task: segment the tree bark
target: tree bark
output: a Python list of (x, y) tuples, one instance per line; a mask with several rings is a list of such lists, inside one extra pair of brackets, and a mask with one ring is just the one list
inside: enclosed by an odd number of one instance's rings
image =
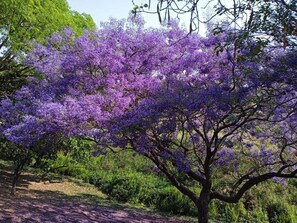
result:
[(16, 191), (16, 188), (19, 177), (21, 172), (20, 171), (15, 169), (12, 183), (11, 190), (11, 195), (15, 195)]
[(17, 182), (18, 182), (20, 175), (23, 169), (23, 168), (27, 162), (28, 160), (27, 155), (26, 157), (22, 159), (18, 162), (17, 162), (14, 172), (12, 184), (11, 191), (11, 195), (15, 195), (16, 191)]
[(208, 191), (203, 188), (200, 194), (200, 196), (199, 200), (196, 205), (198, 209), (198, 222), (201, 223), (208, 223), (209, 217), (209, 211), (210, 193)]

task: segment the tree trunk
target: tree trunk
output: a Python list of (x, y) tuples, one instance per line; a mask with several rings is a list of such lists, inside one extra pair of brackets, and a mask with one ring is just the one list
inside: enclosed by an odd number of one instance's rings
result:
[(16, 170), (15, 169), (12, 183), (11, 191), (11, 195), (15, 195), (16, 191), (16, 188), (19, 177), (21, 172)]
[(12, 184), (11, 191), (11, 195), (15, 195), (16, 191), (17, 182), (18, 182), (20, 175), (23, 169), (23, 168), (27, 162), (28, 160), (27, 155), (26, 157), (22, 159), (17, 162), (14, 172)]
[(202, 189), (199, 200), (196, 205), (198, 209), (198, 222), (201, 223), (208, 223), (209, 217), (209, 204), (210, 200), (209, 193), (203, 189)]

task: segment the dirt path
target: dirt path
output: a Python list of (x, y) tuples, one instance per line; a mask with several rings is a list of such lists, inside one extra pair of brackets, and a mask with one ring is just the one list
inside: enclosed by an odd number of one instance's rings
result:
[(23, 222), (30, 223), (69, 222), (77, 223), (98, 222), (102, 223), (107, 222), (115, 222), (119, 223), (123, 222), (136, 223), (156, 223), (167, 222), (184, 223), (188, 221), (177, 220), (173, 218), (169, 218), (147, 212), (141, 209), (132, 208), (126, 205), (121, 205), (113, 204), (99, 191), (95, 188), (89, 185), (79, 185), (76, 183), (67, 181), (51, 183), (37, 182), (37, 178), (30, 174), (23, 174), (22, 179), (17, 190), (16, 196), (12, 197), (9, 193), (9, 189), (7, 186), (11, 176), (8, 172), (0, 171), (0, 222), (7, 223)]

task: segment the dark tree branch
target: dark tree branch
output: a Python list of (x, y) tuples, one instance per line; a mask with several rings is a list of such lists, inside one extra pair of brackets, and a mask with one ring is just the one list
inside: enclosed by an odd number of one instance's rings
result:
[(230, 203), (237, 203), (247, 190), (248, 190), (252, 187), (260, 183), (273, 178), (275, 177), (288, 178), (296, 178), (297, 170), (294, 171), (290, 173), (281, 173), (282, 170), (286, 168), (284, 167), (279, 170), (281, 171), (275, 172), (267, 173), (259, 176), (250, 178), (246, 177), (248, 180), (239, 190), (236, 194), (232, 196), (228, 196), (221, 194), (217, 192), (211, 192), (210, 197), (212, 199), (218, 199), (225, 202)]

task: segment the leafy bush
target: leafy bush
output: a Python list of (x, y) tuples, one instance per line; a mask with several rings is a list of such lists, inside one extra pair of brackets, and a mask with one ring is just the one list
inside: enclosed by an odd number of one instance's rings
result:
[(268, 216), (269, 222), (272, 223), (293, 223), (288, 208), (284, 203), (280, 202), (276, 202), (274, 203), (268, 204), (267, 208), (266, 208)]
[(110, 194), (111, 197), (114, 198), (119, 201), (126, 202), (127, 202), (131, 200), (136, 196), (138, 195), (138, 192), (141, 185), (141, 182), (136, 179), (133, 175), (126, 175), (122, 176), (118, 176), (117, 178), (113, 178), (112, 184), (112, 188)]
[(159, 202), (160, 198), (159, 194), (160, 194), (163, 189), (169, 187), (169, 183), (165, 180), (163, 178), (157, 177), (153, 175), (144, 175), (142, 174), (138, 176), (140, 181), (142, 182), (141, 186), (139, 190), (138, 199), (139, 202), (144, 204), (147, 206), (151, 206), (155, 207), (158, 202)]
[(174, 187), (170, 186), (169, 186), (160, 191), (158, 195), (157, 194), (158, 200), (156, 204), (155, 204), (157, 209), (175, 214), (184, 214), (197, 215), (196, 207), (190, 199), (186, 197)]
[[(153, 170), (154, 165), (145, 158), (130, 152), (115, 154), (108, 154), (104, 156), (94, 157), (89, 157), (87, 162), (84, 160), (76, 160), (69, 154), (59, 153), (56, 159), (49, 162), (52, 169), (59, 166), (68, 166), (59, 169), (55, 169), (55, 172), (70, 175), (97, 186), (101, 191), (105, 193), (111, 198), (121, 202), (126, 202), (142, 204), (155, 208), (160, 211), (175, 214), (192, 215), (197, 215), (197, 211), (195, 205), (186, 197), (179, 192), (175, 187), (171, 186), (165, 177), (160, 173), (155, 173)], [(297, 222), (295, 217), (296, 213), (295, 209), (296, 201), (296, 182), (291, 180), (285, 191), (281, 185), (267, 182), (251, 189), (238, 204), (228, 204), (215, 200), (211, 202), (210, 209), (210, 217), (213, 219), (218, 219), (222, 222), (247, 222), (259, 223), (268, 222), (268, 212), (272, 218), (271, 222), (276, 222), (289, 223)], [(272, 205), (266, 206), (269, 198), (274, 205), (279, 199), (279, 208)]]

